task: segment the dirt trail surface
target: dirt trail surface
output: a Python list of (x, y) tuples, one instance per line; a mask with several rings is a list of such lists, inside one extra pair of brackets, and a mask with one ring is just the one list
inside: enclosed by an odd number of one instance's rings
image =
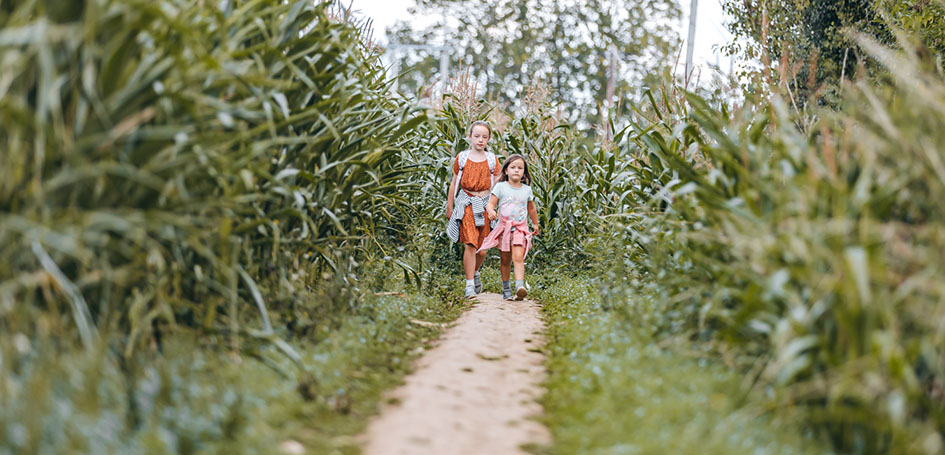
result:
[(521, 446), (528, 443), (545, 445), (550, 443), (550, 436), (546, 428), (530, 418), (539, 415), (543, 409), (536, 401), (541, 395), (540, 383), (544, 379), (543, 356), (539, 351), (543, 324), (539, 316), (539, 306), (531, 301), (504, 301), (498, 294), (484, 293), (477, 296), (475, 305), (463, 314), (443, 335), (436, 346), (417, 361), (414, 373), (407, 377), (404, 385), (391, 392), (379, 416), (371, 422), (362, 437), (363, 455), (483, 454), (488, 455), (525, 454)]

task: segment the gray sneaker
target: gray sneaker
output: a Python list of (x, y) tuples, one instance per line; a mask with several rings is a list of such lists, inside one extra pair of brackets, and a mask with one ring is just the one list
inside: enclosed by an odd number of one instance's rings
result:
[(481, 293), (482, 289), (482, 285), (480, 277), (480, 274), (477, 272), (474, 276), (474, 290), (476, 294)]
[(466, 286), (465, 289), (465, 297), (468, 298), (472, 298), (476, 296), (477, 294), (475, 290), (474, 286)]
[(515, 300), (519, 301), (524, 299), (527, 295), (527, 291), (524, 287), (520, 287), (516, 290), (515, 295)]
[(513, 294), (510, 288), (505, 288), (507, 289), (503, 289), (502, 294), (504, 300), (512, 300), (513, 298)]

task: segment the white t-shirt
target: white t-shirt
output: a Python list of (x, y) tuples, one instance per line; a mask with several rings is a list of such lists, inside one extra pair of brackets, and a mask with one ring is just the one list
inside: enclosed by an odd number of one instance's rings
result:
[(527, 203), (533, 200), (533, 195), (531, 187), (523, 183), (520, 188), (513, 188), (507, 180), (496, 184), (491, 193), (498, 198), (497, 210), (499, 217), (505, 217), (513, 221), (522, 221), (526, 220), (527, 214)]

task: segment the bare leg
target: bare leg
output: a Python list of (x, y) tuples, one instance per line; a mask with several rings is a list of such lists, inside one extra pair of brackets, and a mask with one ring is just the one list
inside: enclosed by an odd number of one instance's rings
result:
[(486, 255), (486, 251), (482, 251), (482, 252), (476, 254), (476, 266), (475, 271), (478, 272), (481, 268), (484, 262)]
[(517, 245), (514, 245), (513, 244), (511, 254), (514, 267), (515, 280), (524, 280), (524, 259), (525, 251), (524, 246)]
[(465, 277), (468, 280), (472, 280), (477, 269), (477, 259), (476, 247), (471, 244), (465, 244), (463, 262)]
[(510, 252), (500, 252), (500, 270), (502, 281), (509, 281), (511, 271), (512, 253)]

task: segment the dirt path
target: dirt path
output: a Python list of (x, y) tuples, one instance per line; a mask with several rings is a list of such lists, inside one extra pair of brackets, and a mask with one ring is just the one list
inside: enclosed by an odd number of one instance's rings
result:
[(504, 301), (498, 294), (484, 293), (477, 298), (478, 302), (458, 319), (443, 335), (435, 348), (427, 352), (416, 364), (414, 373), (406, 378), (406, 383), (389, 394), (388, 403), (362, 436), (364, 455), (482, 454), (489, 455), (522, 454), (521, 444), (550, 444), (550, 436), (546, 428), (528, 417), (541, 414), (541, 406), (535, 401), (542, 393), (539, 385), (544, 378), (543, 357), (537, 350), (541, 345), (542, 324), (538, 305), (531, 301)]

